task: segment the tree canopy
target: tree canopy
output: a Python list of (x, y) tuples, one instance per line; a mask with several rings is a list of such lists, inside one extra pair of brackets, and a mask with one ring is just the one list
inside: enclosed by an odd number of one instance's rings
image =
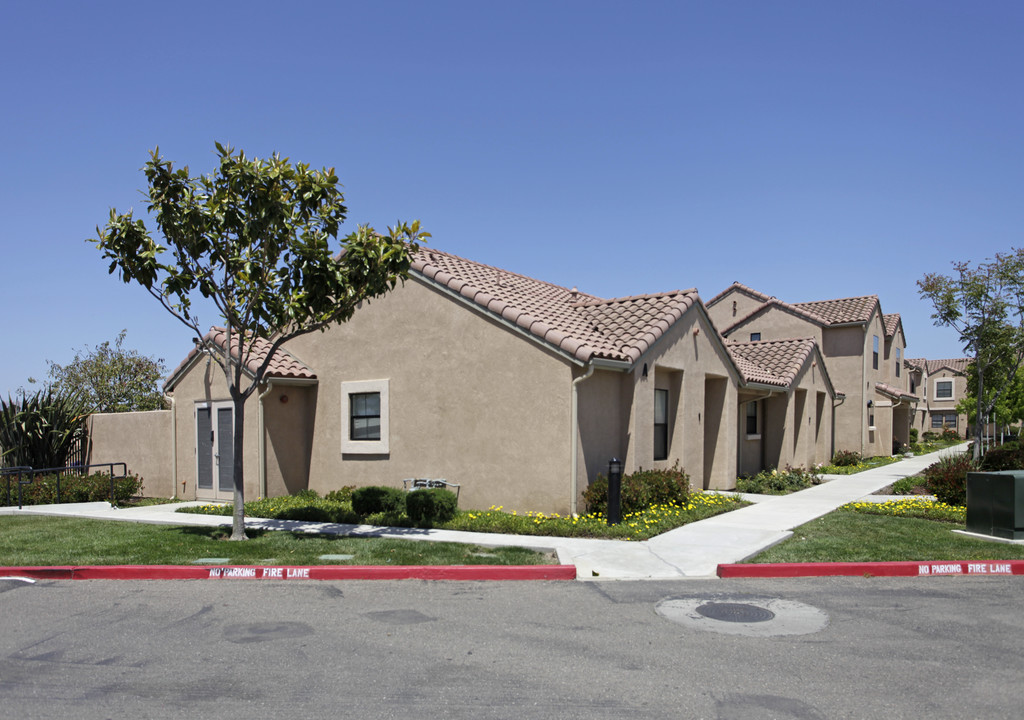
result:
[(123, 329), (112, 342), (104, 341), (94, 348), (76, 349), (74, 358), (65, 366), (48, 360), (50, 382), (56, 390), (77, 394), (92, 412), (109, 413), (163, 409), (164, 403), (158, 384), (167, 372), (162, 360), (144, 356), (137, 352), (123, 347), (127, 331)]
[(953, 262), (954, 272), (950, 275), (928, 273), (917, 283), (920, 295), (932, 303), (935, 311), (932, 317), (936, 325), (951, 327), (959, 333), (964, 351), (973, 358), (968, 370), (975, 398), (975, 457), (980, 456), (984, 421), (998, 406), (1012, 387), (1024, 355), (1024, 249), (1015, 249), (974, 265), (967, 262)]
[[(412, 253), (429, 234), (420, 230), (419, 222), (397, 224), (384, 235), (363, 224), (342, 240), (340, 249), (330, 247), (348, 213), (334, 168), (314, 169), (275, 154), (267, 159), (251, 158), (217, 142), (218, 166), (212, 174), (192, 177), (187, 166), (176, 170), (154, 150), (144, 168), (148, 183), (149, 208), (166, 246), (154, 239), (143, 221), (112, 209), (106, 227), (98, 229), (98, 247), (124, 282), (138, 282), (168, 311), (192, 331), (198, 344), (207, 343), (192, 305), (196, 293), (212, 301), (224, 323), (228, 338), (223, 348), (207, 348), (222, 367), (234, 407), (234, 539), (244, 539), (242, 444), (245, 401), (261, 384), (277, 349), (293, 338), (349, 320), (360, 303), (385, 294), (408, 275)], [(253, 356), (253, 343), (260, 337), (272, 345), (254, 374), (243, 371)]]

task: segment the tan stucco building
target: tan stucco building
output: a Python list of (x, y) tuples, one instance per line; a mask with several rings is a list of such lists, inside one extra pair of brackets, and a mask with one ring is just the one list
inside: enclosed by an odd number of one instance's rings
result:
[[(266, 382), (245, 404), (245, 497), (288, 494), (306, 487), (324, 493), (345, 485), (400, 485), (405, 478), (443, 478), (460, 486), (460, 505), (565, 513), (583, 511), (582, 493), (614, 456), (624, 461), (624, 471), (680, 465), (696, 488), (733, 488), (736, 476), (773, 466), (809, 466), (830, 459), (835, 392), (818, 337), (759, 343), (725, 341), (694, 289), (606, 300), (428, 248), (415, 254), (409, 280), (381, 299), (362, 305), (349, 322), (292, 340), (272, 358)], [(164, 389), (173, 402), (165, 427), (154, 424), (141, 442), (173, 448), (169, 477), (146, 487), (150, 493), (211, 500), (231, 500), (232, 407), (217, 359), (226, 352), (224, 331), (213, 329), (170, 376)], [(260, 342), (248, 364), (254, 368), (265, 358), (270, 343)], [(94, 431), (111, 454), (117, 454), (100, 421)]]
[(918, 399), (909, 389), (909, 381), (904, 366), (906, 343), (900, 315), (883, 315), (877, 295), (790, 304), (738, 283), (734, 284), (708, 302), (708, 312), (723, 336), (730, 340), (754, 342), (798, 338), (812, 338), (819, 348), (839, 399), (835, 411), (834, 450), (853, 450), (866, 457), (891, 454), (896, 444), (908, 445), (910, 424)]
[(906, 364), (914, 392), (922, 398), (914, 415), (913, 424), (921, 434), (928, 432), (940, 433), (948, 428), (964, 438), (970, 434), (968, 415), (958, 412), (957, 406), (967, 394), (967, 367), (971, 360), (967, 358), (932, 360), (917, 358), (907, 360)]

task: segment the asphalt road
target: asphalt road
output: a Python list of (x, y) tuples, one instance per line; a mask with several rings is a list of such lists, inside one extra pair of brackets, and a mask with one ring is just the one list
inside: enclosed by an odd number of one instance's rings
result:
[[(1024, 577), (944, 577), (642, 582), (212, 581), (0, 581), (0, 717), (21, 718), (410, 718), (927, 718), (1018, 718), (1024, 715)], [(728, 619), (713, 618), (722, 611), (740, 613)]]

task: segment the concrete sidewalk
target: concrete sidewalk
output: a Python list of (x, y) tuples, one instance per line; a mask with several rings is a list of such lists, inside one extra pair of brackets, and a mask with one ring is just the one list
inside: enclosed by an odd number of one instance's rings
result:
[[(579, 580), (715, 578), (718, 564), (741, 562), (791, 536), (793, 529), (848, 503), (869, 495), (901, 478), (916, 475), (942, 455), (965, 451), (966, 444), (848, 476), (825, 476), (825, 483), (787, 496), (746, 496), (754, 505), (681, 527), (644, 542), (512, 535), (441, 530), (427, 530), (246, 518), (247, 528), (345, 535), (356, 537), (380, 537), (429, 541), (446, 541), (477, 544), (483, 546), (516, 546), (557, 553), (560, 563), (576, 565)], [(0, 509), (0, 515), (38, 514), (174, 525), (203, 526), (230, 526), (230, 517), (175, 513), (178, 507), (205, 503), (192, 502), (121, 509), (111, 508), (108, 503), (89, 503)]]

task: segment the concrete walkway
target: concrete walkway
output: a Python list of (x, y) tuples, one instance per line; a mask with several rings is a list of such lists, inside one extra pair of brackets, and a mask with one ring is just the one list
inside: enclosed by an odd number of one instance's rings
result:
[[(425, 530), (246, 518), (246, 527), (355, 536), (470, 543), (485, 546), (516, 546), (557, 553), (560, 563), (575, 565), (580, 580), (714, 578), (718, 564), (740, 562), (790, 537), (794, 528), (824, 515), (845, 504), (864, 498), (904, 477), (916, 475), (942, 455), (965, 451), (967, 444), (916, 457), (849, 476), (825, 476), (825, 483), (787, 496), (744, 496), (755, 504), (719, 516), (692, 523), (643, 542), (511, 535), (440, 530)], [(111, 508), (108, 503), (88, 503), (0, 509), (0, 515), (37, 514), (174, 525), (203, 526), (230, 526), (231, 518), (174, 512), (179, 506), (204, 504), (192, 502), (121, 509)]]

